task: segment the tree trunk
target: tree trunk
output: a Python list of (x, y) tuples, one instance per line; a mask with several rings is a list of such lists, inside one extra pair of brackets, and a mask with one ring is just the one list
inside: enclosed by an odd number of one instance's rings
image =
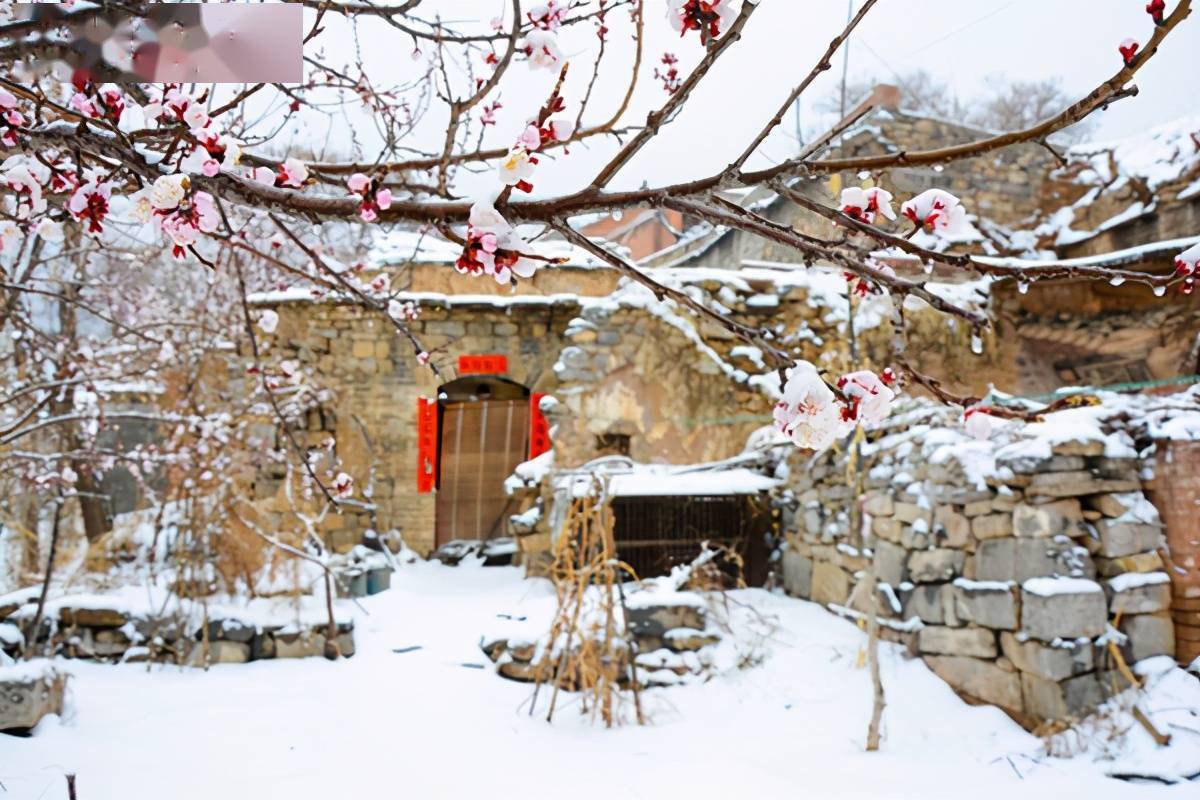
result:
[(866, 750), (870, 752), (879, 750), (881, 717), (886, 704), (884, 690), (881, 679), (879, 659), (879, 632), (877, 577), (874, 563), (869, 572), (867, 581), (869, 612), (867, 627), (868, 643), (868, 660), (873, 689), (873, 708), (867, 736)]
[(60, 491), (55, 500), (50, 545), (41, 589), (36, 609), (31, 624), (26, 632), (26, 640), (25, 655), (26, 659), (32, 657), (36, 644), (54, 567), (60, 534), (63, 499)]

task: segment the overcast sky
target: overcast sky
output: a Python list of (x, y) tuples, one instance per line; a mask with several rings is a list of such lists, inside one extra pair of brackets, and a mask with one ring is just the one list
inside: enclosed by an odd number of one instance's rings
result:
[[(850, 78), (880, 77), (924, 68), (948, 80), (962, 97), (986, 93), (988, 79), (1000, 75), (1013, 79), (1059, 78), (1069, 94), (1081, 96), (1112, 75), (1121, 64), (1116, 44), (1129, 35), (1145, 42), (1153, 28), (1143, 0), (881, 0), (850, 39)], [(628, 166), (613, 188), (685, 179), (717, 170), (735, 156), (810, 68), (847, 19), (845, 0), (762, 0), (741, 41), (731, 49), (689, 102), (684, 112)], [(1193, 14), (1167, 41), (1161, 51), (1137, 76), (1140, 94), (1098, 114), (1093, 138), (1123, 137), (1184, 115), (1200, 113), (1200, 14)], [(701, 55), (695, 34), (682, 40), (667, 26), (665, 0), (647, 0), (647, 53), (635, 100), (626, 120), (639, 122), (666, 96), (650, 74), (664, 51), (676, 53), (686, 69)], [(492, 143), (508, 145), (548, 93), (553, 74), (517, 64), (501, 85), (503, 105)], [(401, 83), (418, 75), (418, 62), (409, 57), (413, 45), (389, 27), (359, 23), (360, 51), (373, 72)], [(632, 52), (628, 15), (620, 11), (611, 22), (610, 61), (596, 88), (590, 118), (594, 121), (612, 113), (628, 83)], [(539, 170), (536, 195), (554, 194), (580, 187), (614, 150), (615, 144), (594, 142)], [(589, 77), (596, 39), (591, 26), (578, 26), (563, 33), (563, 47), (573, 64), (565, 95), (572, 113)], [(486, 23), (509, 4), (500, 0), (428, 0), (449, 19)], [(777, 161), (795, 151), (794, 122), (790, 117), (787, 132), (767, 142), (751, 165)], [(840, 57), (835, 68), (814, 85), (801, 112), (807, 123), (817, 121), (810, 104), (834, 89), (842, 76)], [(430, 114), (413, 144), (427, 147), (444, 136), (444, 115)], [(341, 56), (351, 37), (333, 25), (321, 38), (329, 52)], [(486, 181), (466, 180), (461, 189), (473, 192)], [(333, 130), (332, 141), (346, 140), (345, 130)]]

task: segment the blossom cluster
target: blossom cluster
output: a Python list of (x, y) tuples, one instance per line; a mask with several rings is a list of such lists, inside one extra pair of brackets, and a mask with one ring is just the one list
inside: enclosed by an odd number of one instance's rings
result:
[[(206, 110), (205, 95), (194, 96), (175, 83), (147, 89), (148, 101), (142, 106), (115, 84), (96, 84), (81, 77), (66, 88), (64, 104), (73, 114), (127, 131), (156, 125), (178, 130), (177, 144), (157, 166), (162, 173), (152, 183), (129, 195), (133, 220), (152, 224), (170, 241), (172, 254), (183, 259), (202, 233), (215, 233), (220, 220), (212, 195), (194, 189), (192, 176), (214, 177), (223, 171), (233, 172), (242, 157), (241, 143), (221, 130)], [(32, 232), (51, 240), (61, 238), (61, 220), (69, 217), (81, 225), (85, 233), (96, 237), (104, 233), (121, 182), (118, 173), (95, 168), (83, 169), (72, 163), (65, 151), (48, 150), (34, 157), (18, 153), (0, 164), (0, 181), (7, 190), (2, 209), (10, 217), (0, 229), (0, 247), (16, 240), (19, 232)], [(289, 158), (275, 170), (260, 166), (249, 171), (250, 179), (278, 187), (301, 188), (307, 183), (309, 170), (301, 161)], [(27, 118), (19, 108), (20, 100), (10, 92), (0, 88), (0, 146), (17, 147)], [(65, 195), (61, 214), (48, 206), (49, 195)], [(387, 207), (377, 192), (370, 200), (378, 207)]]
[(821, 451), (859, 424), (873, 425), (883, 421), (890, 412), (895, 393), (892, 387), (896, 379), (890, 369), (878, 374), (865, 370), (848, 373), (837, 380), (837, 394), (825, 381), (810, 362), (801, 361), (787, 371), (781, 399), (777, 402), (773, 413), (775, 428), (800, 447)]
[(378, 179), (374, 179), (363, 173), (355, 173), (347, 179), (347, 186), (351, 193), (361, 197), (360, 216), (364, 222), (374, 222), (378, 217), (378, 212), (390, 208), (393, 199), (391, 190), (383, 187)]
[[(970, 227), (965, 209), (957, 197), (942, 189), (930, 188), (902, 204), (900, 210), (902, 214), (924, 232), (938, 236), (952, 238), (969, 233)], [(892, 207), (893, 194), (879, 187), (862, 188), (850, 187), (842, 191), (840, 203), (842, 213), (863, 223), (874, 224), (879, 215), (891, 220), (897, 219)]]
[(195, 244), (201, 233), (214, 233), (221, 222), (212, 195), (206, 192), (192, 190), (190, 177), (183, 172), (159, 177), (151, 186), (138, 192), (130, 197), (135, 202), (133, 214), (135, 219), (144, 223), (156, 222), (160, 230), (172, 243), (172, 255), (178, 259), (186, 258), (188, 248)]
[[(554, 141), (564, 142), (570, 139), (574, 131), (574, 124), (570, 121), (562, 117), (549, 120), (541, 126), (533, 122), (529, 123), (522, 132), (517, 141), (497, 167), (498, 177), (502, 183), (528, 193), (533, 189), (532, 178), (539, 160), (535, 154), (548, 143)], [(560, 97), (550, 113), (562, 111), (563, 105)]]
[(536, 68), (551, 69), (556, 68), (564, 59), (556, 33), (566, 19), (567, 8), (554, 0), (535, 6), (526, 14), (534, 29), (526, 34), (518, 46), (523, 51), (531, 65)]
[(729, 28), (736, 16), (736, 11), (731, 7), (732, 0), (668, 0), (668, 18), (673, 28), (683, 37), (691, 30), (699, 31), (702, 37), (717, 38)]
[(1196, 281), (1200, 278), (1200, 243), (1196, 243), (1175, 257), (1175, 272), (1184, 278), (1180, 287), (1181, 293), (1190, 294), (1194, 291)]
[(528, 242), (524, 241), (491, 204), (480, 201), (472, 206), (466, 240), (463, 251), (455, 265), (460, 273), (476, 275), (492, 275), (498, 283), (505, 284), (510, 283), (514, 276), (529, 278), (535, 273), (537, 263), (529, 257), (532, 249)]

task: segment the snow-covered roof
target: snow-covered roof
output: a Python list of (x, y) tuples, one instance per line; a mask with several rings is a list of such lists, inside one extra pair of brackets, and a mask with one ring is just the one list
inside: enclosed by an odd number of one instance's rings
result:
[[(394, 266), (414, 263), (453, 264), (462, 253), (462, 247), (433, 232), (416, 230), (395, 230), (383, 235), (377, 239), (369, 253), (369, 261), (376, 266)], [(538, 227), (518, 226), (518, 233), (534, 242), (538, 255), (550, 259), (565, 258), (564, 265), (577, 268), (602, 267), (607, 265), (587, 251), (566, 241), (559, 236), (546, 236), (534, 239), (541, 231)], [(620, 246), (608, 242), (607, 246), (626, 256), (628, 254)]]
[[(1193, 171), (1200, 169), (1200, 114), (1192, 114), (1126, 138), (1104, 142), (1091, 142), (1075, 145), (1067, 150), (1066, 156), (1069, 162), (1086, 164), (1089, 170), (1077, 176), (1080, 181), (1106, 186), (1106, 191), (1118, 191), (1131, 177), (1143, 180), (1151, 191), (1188, 175)], [(1188, 190), (1200, 195), (1200, 177), (1189, 185)]]
[(640, 464), (621, 457), (598, 460), (578, 469), (558, 474), (555, 478), (556, 486), (569, 488), (574, 496), (586, 496), (595, 489), (594, 479), (601, 479), (608, 495), (616, 497), (699, 496), (723, 496), (756, 494), (768, 491), (778, 486), (781, 481), (745, 467), (722, 465), (690, 465)]

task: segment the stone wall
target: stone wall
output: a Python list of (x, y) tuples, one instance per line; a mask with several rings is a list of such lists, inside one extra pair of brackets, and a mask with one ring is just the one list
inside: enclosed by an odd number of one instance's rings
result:
[(1127, 665), (1151, 656), (1175, 654), (1169, 581), (1160, 553), (1164, 534), (1157, 510), (1145, 499), (1130, 441), (1110, 438), (976, 442), (955, 430), (910, 419), (911, 429), (864, 445), (862, 500), (848, 484), (844, 457), (830, 454), (794, 471), (795, 510), (781, 571), (785, 590), (851, 615), (871, 605), (855, 589), (867, 570), (874, 569), (881, 583), (878, 599), (886, 635), (905, 643), (958, 692), (971, 699), (997, 705), (1027, 726), (1084, 715), (1126, 683), (1115, 648)]

